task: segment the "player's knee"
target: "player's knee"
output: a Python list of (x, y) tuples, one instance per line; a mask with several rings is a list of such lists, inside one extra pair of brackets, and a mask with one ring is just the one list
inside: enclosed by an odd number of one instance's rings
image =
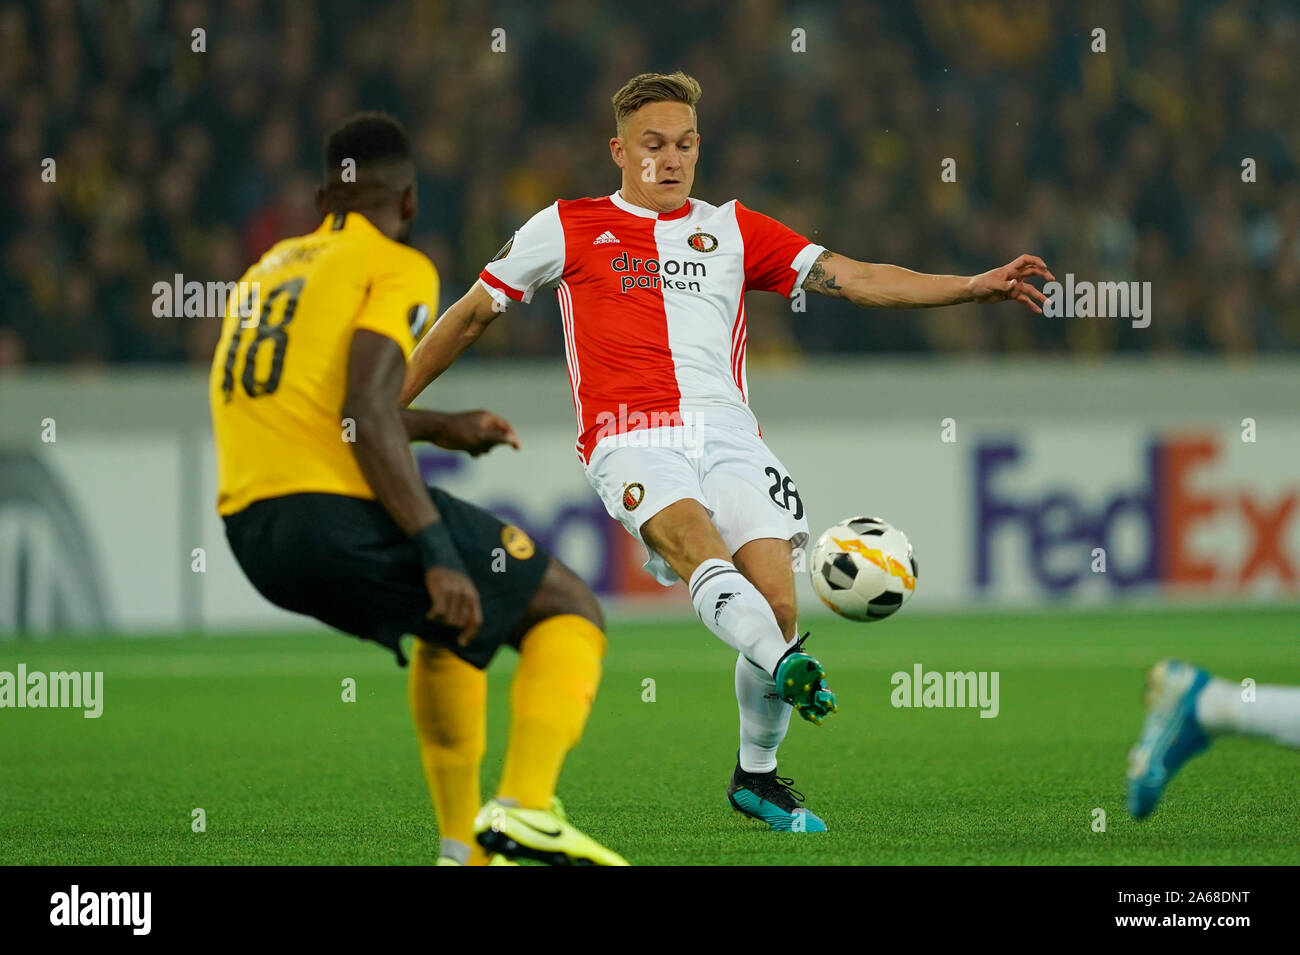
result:
[(603, 632), (605, 625), (603, 611), (598, 600), (584, 581), (557, 559), (553, 558), (544, 576), (538, 595), (534, 598), (533, 617), (538, 620), (563, 614), (572, 614), (585, 618)]
[(605, 620), (602, 607), (592, 591), (582, 580), (574, 575), (573, 579), (574, 583), (567, 598), (571, 605), (569, 612), (585, 618), (603, 632), (605, 628)]

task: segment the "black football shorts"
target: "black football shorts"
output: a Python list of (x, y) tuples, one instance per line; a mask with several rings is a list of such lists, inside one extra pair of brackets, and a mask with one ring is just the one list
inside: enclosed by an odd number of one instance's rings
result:
[(408, 633), (445, 645), (476, 667), (485, 668), (499, 647), (516, 636), (515, 631), (538, 588), (551, 556), (517, 527), (503, 523), (487, 511), (430, 486), (429, 492), (482, 599), (483, 623), (474, 640), (466, 648), (456, 645), (457, 630), (427, 619), (430, 601), (417, 548), (377, 501), (326, 493), (298, 493), (258, 501), (225, 519), (226, 533), (235, 557), (252, 584), (267, 599), (284, 609), (308, 615), (346, 633), (381, 644), (394, 652), (400, 665), (407, 664), (399, 640)]

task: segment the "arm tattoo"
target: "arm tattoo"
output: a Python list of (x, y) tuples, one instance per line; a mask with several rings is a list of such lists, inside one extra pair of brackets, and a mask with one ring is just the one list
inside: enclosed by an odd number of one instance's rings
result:
[(827, 273), (822, 264), (832, 256), (833, 252), (826, 250), (821, 253), (814, 262), (801, 287), (806, 290), (816, 292), (836, 298), (843, 290), (842, 286), (837, 283), (834, 276)]

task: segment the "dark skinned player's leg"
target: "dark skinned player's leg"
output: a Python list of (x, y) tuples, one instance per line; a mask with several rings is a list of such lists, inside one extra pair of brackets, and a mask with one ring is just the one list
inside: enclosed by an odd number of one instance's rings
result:
[(450, 648), (429, 640), (417, 639), (411, 656), (408, 680), (408, 697), (415, 725), (422, 764), (438, 822), (440, 835), (440, 858), (464, 865), (485, 865), (489, 859), (473, 839), (473, 823), (481, 805), (480, 766), (486, 747), (486, 707), (487, 685), (485, 672), (457, 655)]
[[(599, 674), (599, 662), (604, 649), (603, 616), (595, 596), (573, 572), (551, 556), (530, 601), (507, 641), (522, 651), (512, 691), (512, 725), (500, 795), (527, 808), (549, 807), (564, 755), (580, 734)], [(421, 639), (412, 657), (410, 700), (419, 725), (428, 727), (421, 737), (421, 751), (443, 834), (442, 855), (475, 866), (490, 862), (471, 832), (482, 801), (479, 785), (479, 767), (485, 747), (486, 675), (446, 646)]]
[(599, 683), (602, 659), (606, 648), (603, 613), (594, 595), (582, 580), (553, 556), (513, 636), (520, 658), (511, 688), (511, 723), (505, 762), (497, 797), (503, 804), (542, 809), (550, 807), (565, 755), (580, 738)]
[(533, 627), (551, 617), (563, 615), (577, 615), (591, 622), (597, 629), (604, 630), (604, 615), (598, 600), (583, 580), (556, 558), (552, 556), (538, 588), (526, 609), (510, 641), (516, 648), (520, 647), (523, 638)]

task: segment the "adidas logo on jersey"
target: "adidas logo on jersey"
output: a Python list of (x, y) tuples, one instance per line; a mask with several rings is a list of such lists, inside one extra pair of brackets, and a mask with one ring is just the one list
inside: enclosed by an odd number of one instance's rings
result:
[(735, 592), (727, 592), (719, 595), (719, 599), (716, 601), (714, 618), (717, 623), (723, 608), (735, 597), (739, 594)]
[(609, 243), (621, 243), (611, 231), (606, 230), (594, 240), (593, 245)]

